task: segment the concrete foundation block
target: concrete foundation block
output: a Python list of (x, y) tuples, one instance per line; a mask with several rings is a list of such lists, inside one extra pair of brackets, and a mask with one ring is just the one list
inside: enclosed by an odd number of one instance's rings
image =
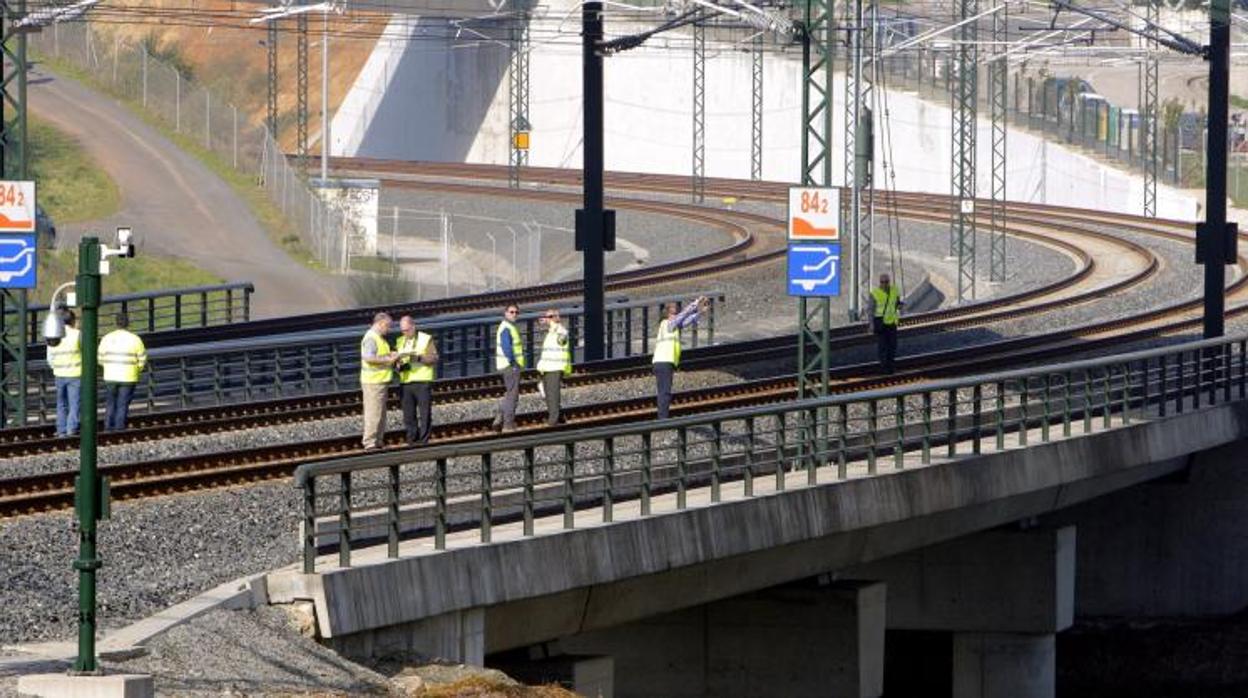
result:
[(73, 676), (65, 674), (39, 674), (19, 677), (17, 689), (20, 695), (47, 698), (152, 698), (155, 694), (153, 681), (151, 675), (121, 674), (94, 676)]
[(348, 635), (329, 638), (326, 642), (339, 653), (354, 659), (367, 659), (396, 653), (415, 652), (430, 658), (478, 666), (484, 666), (485, 646), (485, 614), (482, 608), (443, 614), (426, 619)]
[(572, 669), (573, 688), (574, 692), (587, 698), (614, 698), (614, 660), (609, 657), (591, 657), (580, 659), (573, 664)]
[(1056, 657), (1055, 636), (1051, 634), (955, 633), (953, 641), (953, 698), (1052, 698), (1055, 694), (1055, 675)]

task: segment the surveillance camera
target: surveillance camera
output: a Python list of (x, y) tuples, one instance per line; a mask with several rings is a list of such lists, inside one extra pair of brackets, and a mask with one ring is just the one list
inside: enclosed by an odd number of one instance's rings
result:
[(129, 227), (117, 227), (117, 239), (119, 244), (123, 246), (129, 245), (132, 237), (132, 229)]

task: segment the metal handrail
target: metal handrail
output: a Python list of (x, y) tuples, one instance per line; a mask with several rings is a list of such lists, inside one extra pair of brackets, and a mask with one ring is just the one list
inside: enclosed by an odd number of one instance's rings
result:
[[(342, 391), (358, 388), (359, 344), (364, 326), (263, 339), (230, 340), (187, 346), (154, 348), (148, 351), (148, 368), (144, 372), (135, 395), (132, 412), (139, 413)], [(474, 316), (420, 321), (420, 328), (434, 335), (440, 355), (439, 375), (445, 378), (487, 374), (493, 371), (495, 317)], [(666, 296), (608, 304), (608, 358), (636, 356), (649, 353), (663, 303), (688, 301), (688, 296)], [(55, 381), (45, 360), (28, 362), (28, 415), (33, 424), (52, 420), (55, 414)], [(714, 343), (715, 309), (725, 301), (723, 292), (702, 293), (713, 301), (705, 319), (686, 333), (688, 343), (695, 347)], [(539, 313), (522, 315), (518, 323), (529, 367), (540, 352)], [(564, 310), (573, 346), (578, 346), (581, 329), (579, 309)]]
[[(251, 321), (251, 295), (256, 291), (252, 282), (232, 282), (227, 283), (106, 296), (101, 303), (101, 311), (107, 321), (109, 313), (120, 311), (130, 314), (132, 331), (147, 332), (219, 325)], [(44, 304), (27, 306), (28, 335), (32, 346), (43, 345), (39, 329), (50, 306)]]
[[(635, 423), (505, 437), (481, 441), (385, 451), (308, 463), (297, 468), (293, 482), (304, 494), (303, 550), (305, 571), (313, 572), (321, 539), (336, 538), (340, 565), (349, 565), (353, 543), (369, 545), (384, 533), (391, 558), (398, 555), (398, 540), (410, 534), (435, 536), (435, 547), (444, 549), (447, 532), (457, 523), (480, 529), (482, 541), (489, 541), (491, 522), (522, 514), (526, 536), (533, 533), (533, 519), (539, 510), (564, 511), (565, 528), (575, 526), (575, 511), (588, 503), (603, 508), (603, 519), (610, 521), (613, 503), (638, 497), (644, 515), (657, 491), (675, 491), (676, 509), (683, 509), (689, 487), (709, 485), (713, 502), (726, 481), (744, 481), (745, 496), (752, 496), (755, 476), (775, 475), (775, 491), (784, 489), (787, 474), (805, 470), (807, 483), (815, 484), (826, 466), (833, 466), (835, 479), (846, 479), (851, 466), (877, 474), (881, 460), (891, 460), (895, 469), (905, 467), (905, 453), (918, 451), (925, 465), (938, 445), (954, 456), (969, 440), (972, 453), (980, 453), (986, 438), (1002, 449), (1010, 438), (1025, 446), (1033, 429), (1040, 428), (1040, 441), (1049, 441), (1054, 424), (1068, 437), (1080, 421), (1083, 433), (1144, 417), (1158, 417), (1231, 400), (1234, 388), (1242, 401), (1248, 393), (1248, 334), (1105, 357), (771, 405)], [(373, 485), (352, 487), (353, 474), (388, 470), (387, 477), (362, 478)], [(336, 506), (319, 508), (327, 499)], [(379, 535), (360, 536), (370, 529)]]

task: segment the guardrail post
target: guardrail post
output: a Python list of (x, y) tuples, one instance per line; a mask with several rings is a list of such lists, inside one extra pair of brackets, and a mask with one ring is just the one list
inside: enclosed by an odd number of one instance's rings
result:
[(603, 449), (603, 481), (604, 485), (603, 498), (603, 523), (609, 523), (613, 521), (614, 468), (614, 439), (609, 437), (604, 440)]
[(226, 288), (226, 297), (225, 318), (226, 322), (232, 324), (233, 322), (233, 309), (234, 307), (233, 288)]
[(480, 497), (482, 518), (480, 532), (480, 542), (489, 543), (491, 539), (492, 500), (491, 496), (492, 478), (492, 453), (488, 452), (481, 454), (481, 483), (482, 487)]
[(1220, 373), (1220, 380), (1223, 385), (1223, 396), (1224, 400), (1229, 402), (1232, 398), (1232, 349), (1230, 344), (1223, 344), (1223, 348)]
[(707, 336), (706, 343), (711, 346), (714, 342), (715, 324), (716, 300), (712, 298), (710, 299), (707, 313)]
[(981, 453), (982, 435), (982, 386), (977, 384), (973, 387), (972, 396), (972, 452), (977, 455)]
[(922, 397), (923, 425), (921, 461), (923, 465), (928, 465), (931, 461), (932, 411), (931, 393), (925, 390)]
[(250, 299), (253, 291), (251, 286), (249, 285), (244, 288), (243, 299), (243, 315), (242, 320), (247, 323), (251, 318), (250, 315)]
[(535, 497), (534, 486), (535, 475), (534, 470), (535, 453), (533, 447), (527, 447), (523, 453), (524, 480), (523, 484), (524, 490), (523, 517), (523, 536), (530, 536), (534, 535), (534, 501)]
[(387, 519), (388, 529), (387, 556), (393, 559), (399, 556), (400, 512), (399, 500), (400, 490), (400, 466), (394, 465), (388, 468), (389, 479), (388, 486), (388, 498)]
[(1052, 395), (1051, 390), (1051, 381), (1052, 375), (1046, 373), (1043, 378), (1043, 421), (1041, 427), (1041, 434), (1042, 442), (1050, 442), (1050, 424), (1052, 411), (1051, 404)]
[(447, 471), (447, 459), (441, 458), (436, 460), (435, 487), (435, 550), (446, 550), (447, 518), (447, 500), (448, 494)]
[(808, 426), (807, 431), (808, 436), (805, 440), (806, 454), (804, 465), (807, 472), (807, 485), (813, 485), (817, 483), (817, 458), (819, 451), (817, 435), (819, 423), (817, 409), (813, 408), (806, 411), (805, 420)]
[(900, 470), (904, 468), (904, 455), (905, 427), (906, 423), (905, 418), (906, 413), (904, 396), (900, 396), (896, 397), (895, 411), (896, 443), (894, 449), (894, 455), (895, 467)]
[(848, 457), (847, 453), (848, 447), (848, 431), (849, 427), (848, 412), (848, 404), (842, 403), (837, 408), (838, 429), (837, 444), (838, 448), (837, 463), (837, 475), (838, 479), (843, 480), (847, 478), (848, 474)]
[(652, 466), (651, 435), (649, 431), (641, 435), (642, 445), (641, 457), (642, 461), (640, 504), (641, 516), (647, 516), (651, 514), (652, 478)]
[(624, 331), (624, 349), (623, 356), (628, 357), (633, 355), (632, 346), (633, 308), (630, 306), (624, 309), (625, 314)]
[(649, 305), (645, 304), (641, 306), (642, 319), (641, 324), (641, 354), (649, 354), (649, 336), (650, 332), (649, 317)]
[(1163, 354), (1159, 358), (1158, 364), (1159, 396), (1158, 404), (1159, 416), (1164, 418), (1167, 414), (1167, 403), (1169, 398), (1168, 389), (1168, 362), (1167, 355)]
[(316, 549), (316, 476), (311, 476), (306, 481), (304, 485), (303, 560), (303, 573), (312, 575), (315, 571)]
[(205, 327), (209, 325), (208, 318), (208, 294), (206, 291), (200, 293), (200, 326)]
[(744, 497), (753, 497), (753, 476), (754, 460), (755, 418), (751, 416), (746, 418), (745, 429), (745, 438), (744, 451), (745, 467), (743, 473), (743, 479)]
[(712, 424), (713, 440), (710, 445), (711, 465), (711, 502), (716, 503), (721, 502), (721, 442), (722, 430), (720, 421), (714, 421)]
[(351, 553), (350, 546), (351, 514), (351, 472), (340, 473), (340, 498), (339, 525), (339, 566), (345, 568), (350, 566)]
[(564, 481), (563, 486), (564, 508), (564, 529), (574, 529), (575, 517), (574, 483), (575, 471), (574, 467), (575, 447), (573, 443), (564, 444)]
[(786, 484), (785, 474), (786, 446), (786, 434), (785, 413), (782, 411), (776, 414), (776, 422), (777, 426), (776, 439), (776, 466), (775, 470), (776, 484), (775, 482), (776, 491), (784, 491)]
[(155, 301), (155, 297), (149, 297), (147, 300), (147, 319), (148, 331), (154, 331), (158, 328), (156, 326)]
[(1111, 369), (1107, 365), (1102, 371), (1102, 407), (1103, 427), (1107, 429), (1112, 426), (1111, 421)]
[(677, 459), (677, 507), (680, 511), (686, 508), (687, 472), (687, 460), (688, 456), (687, 447), (687, 432), (685, 427), (679, 427), (677, 431), (678, 442)]
[(613, 310), (608, 308), (605, 312), (605, 329), (606, 337), (604, 338), (605, 350), (605, 358), (609, 359), (614, 358), (614, 326), (615, 314)]
[(175, 327), (182, 328), (182, 294), (177, 294), (174, 298), (174, 305)]
[[(994, 416), (996, 436), (995, 444), (998, 451), (1005, 449), (1005, 383), (999, 380), (996, 385), (995, 414)], [(1020, 409), (1024, 409), (1022, 405), (1020, 400)]]
[(1090, 433), (1092, 428), (1092, 421), (1094, 414), (1094, 405), (1092, 399), (1092, 385), (1091, 387), (1092, 376), (1091, 369), (1084, 369), (1083, 374), (1084, 398), (1084, 425), (1083, 432), (1085, 435)]
[(1121, 422), (1124, 426), (1130, 424), (1130, 398), (1132, 374), (1131, 367), (1131, 362), (1124, 362), (1123, 371), (1123, 380), (1121, 392), (1121, 407), (1122, 411)]
[(958, 389), (950, 389), (947, 394), (947, 453), (948, 457), (956, 456), (958, 436), (957, 418), (958, 408)]
[(867, 457), (868, 473), (873, 475), (877, 473), (876, 454), (876, 449), (879, 442), (877, 432), (878, 420), (877, 404), (875, 399), (869, 399), (868, 404), (867, 447)]
[(1021, 420), (1019, 428), (1019, 443), (1022, 447), (1028, 445), (1029, 418), (1030, 384), (1030, 377), (1025, 377), (1021, 380), (1020, 401), (1020, 412)]

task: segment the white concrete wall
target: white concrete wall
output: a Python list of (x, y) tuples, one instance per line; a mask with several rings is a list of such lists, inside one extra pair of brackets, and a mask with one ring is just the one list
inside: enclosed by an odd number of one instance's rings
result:
[[(391, 158), (506, 163), (508, 159), (507, 72), (510, 57), (498, 43), (466, 47), (446, 39), (418, 38), (404, 42), (402, 51), (382, 41), (334, 123), (336, 154)], [(688, 174), (692, 166), (692, 57), (686, 35), (677, 32), (606, 60), (606, 161), (610, 170)], [(1008, 198), (1138, 213), (1142, 208), (1142, 178), (1027, 133), (1011, 130), (1008, 142)], [(531, 165), (578, 168), (581, 163), (581, 68), (579, 43), (573, 33), (556, 39), (559, 20), (536, 20), (531, 66), (531, 119), (533, 126)], [(910, 95), (890, 90), (877, 107), (877, 181), (882, 182), (889, 135), (897, 190), (949, 192), (951, 139), (950, 110)], [(749, 177), (751, 64), (748, 52), (707, 45), (706, 165), (709, 176)], [(800, 55), (769, 53), (765, 61), (764, 178), (794, 182), (800, 169)], [(1163, 217), (1195, 218), (1197, 201), (1169, 187), (1158, 187), (1158, 214)], [(979, 189), (986, 196), (989, 182), (989, 125), (980, 121)], [(839, 78), (835, 86), (834, 132), (840, 131), (843, 87)], [(841, 183), (842, 157), (838, 147), (833, 163), (834, 183)], [(575, 32), (575, 16), (563, 28)]]

